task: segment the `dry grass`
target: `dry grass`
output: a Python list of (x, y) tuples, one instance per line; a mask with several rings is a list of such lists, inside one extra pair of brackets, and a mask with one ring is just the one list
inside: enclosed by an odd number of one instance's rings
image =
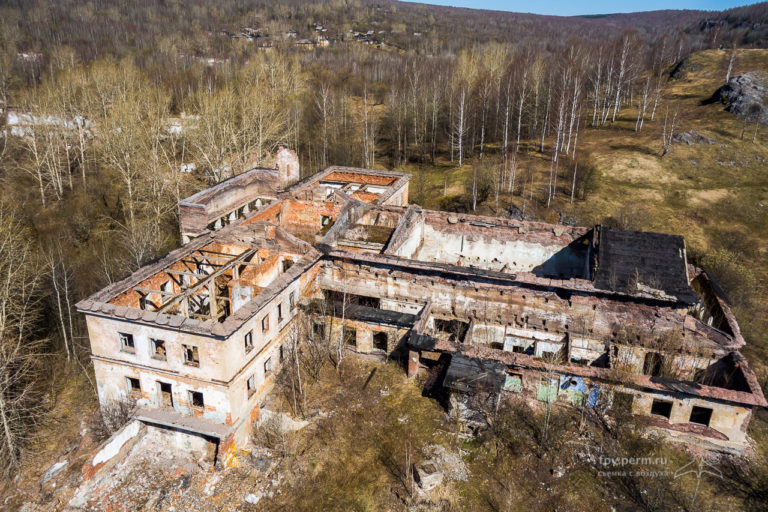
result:
[(286, 457), (277, 468), (283, 480), (280, 493), (264, 503), (265, 510), (399, 510), (420, 500), (412, 493), (406, 469), (407, 456), (413, 464), (423, 459), (422, 449), (431, 443), (451, 446), (444, 411), (436, 401), (422, 396), (422, 388), (419, 382), (407, 379), (402, 368), (396, 363), (376, 363), (357, 356), (348, 355), (337, 372), (330, 363), (324, 368), (320, 380), (309, 389), (308, 405), (315, 415), (308, 427), (292, 435)]

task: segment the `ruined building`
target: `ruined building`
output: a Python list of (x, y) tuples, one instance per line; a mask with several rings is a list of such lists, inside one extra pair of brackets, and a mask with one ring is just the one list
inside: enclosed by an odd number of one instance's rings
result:
[(183, 246), (79, 303), (78, 310), (86, 315), (100, 403), (132, 397), (138, 402), (137, 418), (145, 425), (164, 430), (187, 447), (208, 443), (224, 456), (246, 443), (253, 423), (289, 348), (298, 343), (297, 312), (307, 310), (315, 325), (306, 336), (341, 338), (349, 349), (364, 353), (403, 354), (409, 376), (441, 360), (446, 388), (468, 393), (481, 384), (504, 394), (577, 407), (622, 408), (674, 438), (738, 454), (747, 442), (746, 432), (753, 408), (767, 405), (756, 377), (738, 350), (745, 343), (726, 299), (707, 273), (687, 263), (685, 243), (681, 236), (620, 230), (601, 226), (577, 227), (432, 211), (408, 204), (409, 174), (334, 166), (297, 182), (299, 164), (294, 153), (282, 149), (275, 169), (254, 169), (187, 198), (178, 205)]

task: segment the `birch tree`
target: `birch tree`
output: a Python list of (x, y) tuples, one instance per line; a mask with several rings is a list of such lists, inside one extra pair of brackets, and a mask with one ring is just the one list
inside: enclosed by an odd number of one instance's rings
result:
[(670, 115), (668, 105), (665, 110), (664, 122), (662, 130), (662, 150), (661, 157), (663, 158), (669, 151), (674, 139), (675, 130), (677, 127), (679, 115), (679, 106), (676, 106), (672, 114)]
[(10, 205), (0, 202), (0, 459), (4, 475), (8, 476), (18, 470), (25, 444), (29, 441), (42, 408), (42, 401), (36, 386), (36, 380), (40, 377), (42, 340), (35, 337), (42, 312), (40, 299), (43, 274), (40, 270), (40, 262), (36, 261), (37, 249), (32, 245), (33, 236), (22, 225)]
[(467, 123), (469, 99), (477, 73), (477, 68), (476, 55), (472, 52), (463, 51), (459, 56), (455, 66), (453, 78), (453, 85), (455, 89), (455, 105), (454, 126), (452, 126), (453, 138), (457, 147), (459, 168), (463, 166), (464, 154), (464, 140), (468, 128)]
[(621, 100), (621, 94), (623, 90), (625, 78), (628, 73), (630, 64), (630, 52), (632, 48), (634, 37), (632, 33), (628, 32), (622, 35), (621, 40), (617, 64), (618, 72), (616, 82), (616, 86), (615, 99), (613, 105), (612, 123), (615, 122), (617, 114), (620, 108)]

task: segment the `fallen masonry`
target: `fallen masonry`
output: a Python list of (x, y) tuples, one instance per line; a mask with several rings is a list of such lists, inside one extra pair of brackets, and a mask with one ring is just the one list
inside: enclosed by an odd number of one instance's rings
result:
[[(747, 428), (754, 408), (767, 406), (758, 382), (739, 350), (745, 343), (725, 296), (707, 272), (688, 263), (684, 238), (674, 235), (619, 230), (603, 226), (577, 227), (426, 210), (407, 203), (410, 174), (335, 166), (297, 182), (298, 158), (282, 148), (275, 169), (254, 169), (181, 201), (179, 208), (183, 246), (77, 304), (86, 317), (100, 402), (105, 407), (117, 400), (136, 400), (138, 423), (167, 432), (166, 443), (223, 462), (248, 442), (253, 425), (286, 355), (308, 337), (323, 337), (360, 353), (401, 357), (409, 377), (440, 363), (445, 367), (442, 384), (459, 395), (489, 390), (503, 398), (519, 395), (567, 406), (626, 410), (673, 439), (731, 453), (740, 453), (748, 443)], [(308, 333), (299, 328), (301, 317), (312, 320)]]

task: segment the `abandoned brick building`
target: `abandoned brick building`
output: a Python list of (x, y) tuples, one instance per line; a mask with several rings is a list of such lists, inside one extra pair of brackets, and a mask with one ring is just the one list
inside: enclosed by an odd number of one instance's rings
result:
[[(221, 456), (244, 444), (289, 346), (297, 342), (298, 311), (311, 309), (314, 326), (307, 335), (342, 340), (349, 349), (364, 353), (404, 354), (409, 376), (437, 360), (448, 361), (443, 385), (458, 392), (468, 392), (480, 383), (494, 387), (502, 395), (515, 395), (577, 407), (621, 407), (676, 439), (738, 454), (745, 446), (752, 409), (767, 405), (756, 378), (738, 349), (745, 343), (723, 293), (706, 272), (688, 264), (683, 237), (598, 227), (577, 227), (432, 211), (408, 204), (409, 174), (334, 166), (298, 182), (298, 161), (292, 151), (280, 150), (276, 169), (254, 169), (197, 194), (179, 203), (182, 247), (77, 304), (86, 316), (101, 404), (133, 396), (139, 405), (137, 417), (143, 424), (170, 431), (188, 447), (200, 439), (216, 445)], [(308, 305), (320, 302), (326, 306), (321, 311)]]

